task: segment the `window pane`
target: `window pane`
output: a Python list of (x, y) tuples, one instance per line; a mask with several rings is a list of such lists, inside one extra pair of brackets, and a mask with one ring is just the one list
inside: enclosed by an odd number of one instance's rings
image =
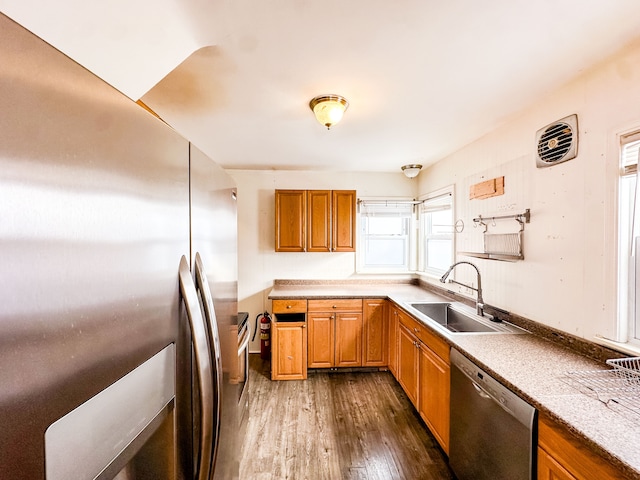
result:
[(414, 210), (412, 201), (385, 200), (361, 201), (359, 213), (360, 225), (358, 265), (358, 271), (394, 272), (408, 272), (410, 267), (411, 239), (411, 224)]
[(367, 217), (367, 224), (366, 233), (370, 235), (406, 235), (406, 219), (397, 217)]
[(373, 237), (367, 239), (366, 246), (366, 253), (365, 257), (367, 266), (384, 267), (401, 267), (406, 265), (407, 253), (406, 238), (377, 238)]
[(421, 215), (420, 232), (421, 243), (420, 258), (420, 270), (432, 274), (439, 274), (444, 273), (453, 261), (454, 255), (453, 214), (453, 199), (452, 192), (425, 201), (420, 208)]
[(432, 239), (427, 241), (426, 251), (427, 249), (427, 266), (428, 268), (446, 271), (451, 264), (452, 252), (452, 243), (450, 239), (442, 240)]

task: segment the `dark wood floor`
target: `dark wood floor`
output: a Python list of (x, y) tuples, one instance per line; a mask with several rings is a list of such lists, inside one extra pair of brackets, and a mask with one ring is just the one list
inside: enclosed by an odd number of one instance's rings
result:
[(454, 479), (443, 453), (411, 405), (407, 397), (389, 372), (345, 373), (310, 373), (307, 381), (286, 381), (272, 382), (269, 377), (269, 365), (257, 355), (250, 355), (250, 396), (251, 406), (240, 466), (240, 479), (245, 480), (290, 479), (328, 480), (351, 479), (396, 479), (427, 480)]

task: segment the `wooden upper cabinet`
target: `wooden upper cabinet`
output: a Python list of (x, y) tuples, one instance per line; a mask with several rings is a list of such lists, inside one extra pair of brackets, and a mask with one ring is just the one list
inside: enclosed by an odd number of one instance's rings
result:
[(341, 252), (354, 252), (356, 235), (355, 233), (356, 225), (356, 192), (351, 190), (343, 190), (335, 191), (332, 192), (332, 222), (333, 226), (332, 239), (332, 251)]
[(356, 199), (356, 192), (352, 190), (276, 190), (275, 195), (276, 201), (275, 250), (283, 252), (350, 252), (355, 251)]
[(303, 252), (306, 248), (307, 198), (306, 191), (302, 190), (276, 190), (275, 197), (275, 250), (281, 252)]
[(307, 216), (308, 220), (307, 229), (307, 251), (312, 252), (327, 252), (331, 251), (331, 204), (332, 198), (331, 191), (327, 190), (314, 190), (312, 191), (307, 191)]

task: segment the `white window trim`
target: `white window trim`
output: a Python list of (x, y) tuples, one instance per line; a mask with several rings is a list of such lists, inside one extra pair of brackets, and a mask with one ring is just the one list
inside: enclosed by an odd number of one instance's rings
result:
[(604, 243), (613, 246), (605, 251), (605, 280), (604, 284), (606, 301), (605, 308), (606, 317), (612, 319), (594, 334), (593, 341), (602, 345), (633, 355), (640, 355), (640, 342), (635, 341), (629, 330), (629, 325), (626, 313), (622, 307), (620, 290), (627, 285), (626, 279), (623, 284), (620, 278), (619, 264), (620, 194), (621, 167), (620, 163), (621, 147), (626, 137), (635, 132), (640, 132), (640, 123), (635, 122), (611, 132), (607, 148), (606, 177), (610, 186), (609, 193), (605, 198), (606, 221), (604, 231)]
[[(418, 253), (418, 269), (417, 273), (426, 277), (439, 278), (445, 271), (428, 270), (424, 264), (426, 261), (426, 253), (424, 250), (424, 244), (422, 232), (420, 228), (417, 235)], [(452, 221), (455, 217), (455, 185), (453, 184), (418, 197), (421, 203), (440, 197), (447, 195), (451, 196)], [(453, 236), (452, 241), (452, 254), (451, 263), (455, 262), (456, 250), (456, 238), (454, 225), (452, 225), (452, 232)], [(419, 218), (418, 227), (422, 224)]]
[[(416, 208), (414, 208), (410, 219), (409, 232), (409, 243), (408, 247), (409, 253), (409, 262), (408, 269), (364, 267), (362, 262), (363, 254), (361, 240), (362, 235), (358, 233), (358, 244), (356, 258), (356, 273), (359, 275), (371, 274), (376, 275), (386, 274), (391, 275), (411, 275), (416, 273), (417, 256), (416, 252), (417, 232), (417, 219)], [(357, 224), (357, 231), (361, 233), (361, 227), (360, 202), (369, 202), (373, 203), (377, 202), (388, 203), (407, 203), (411, 202), (415, 205), (419, 203), (415, 198), (409, 197), (360, 197), (358, 201)]]

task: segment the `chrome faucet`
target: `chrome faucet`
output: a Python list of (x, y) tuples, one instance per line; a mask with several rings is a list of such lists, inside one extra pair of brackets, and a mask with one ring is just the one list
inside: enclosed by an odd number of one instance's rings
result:
[(461, 261), (455, 263), (449, 267), (445, 274), (440, 278), (440, 282), (445, 283), (448, 277), (455, 267), (461, 264), (467, 264), (471, 266), (476, 270), (477, 274), (477, 281), (478, 285), (477, 288), (464, 284), (455, 280), (449, 279), (449, 283), (455, 283), (464, 287), (468, 288), (477, 292), (476, 311), (477, 315), (484, 316), (484, 308), (485, 304), (482, 296), (481, 275), (479, 270), (476, 265), (470, 262), (466, 261)]

